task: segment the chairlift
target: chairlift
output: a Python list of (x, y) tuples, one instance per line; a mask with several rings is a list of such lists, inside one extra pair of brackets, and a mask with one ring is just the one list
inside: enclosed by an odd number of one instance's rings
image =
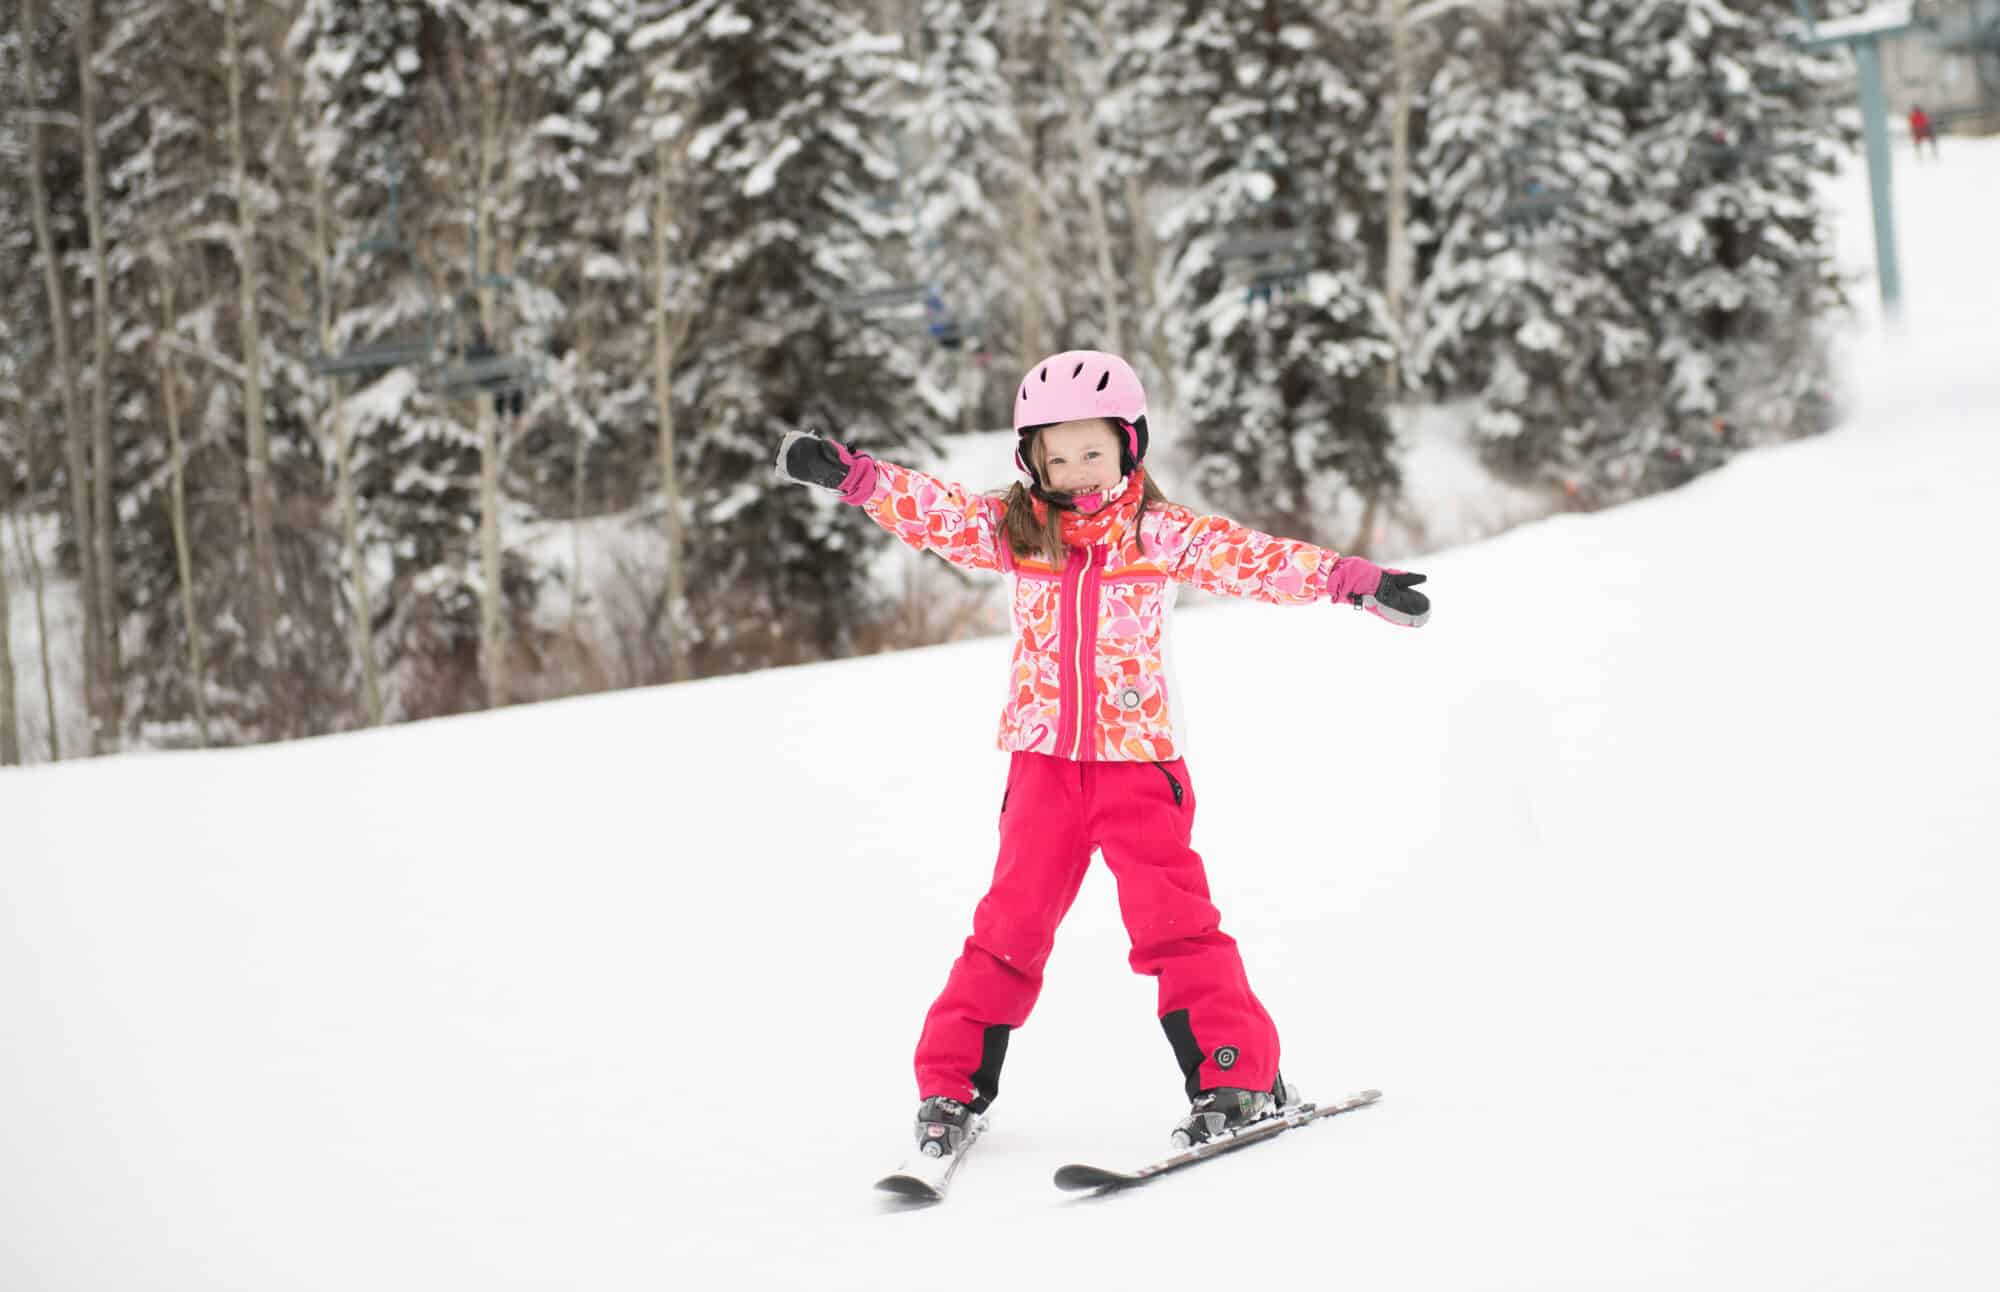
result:
[[(1232, 225), (1215, 247), (1214, 258), (1228, 274), (1239, 277), (1245, 287), (1245, 303), (1269, 303), (1303, 281), (1314, 266), (1307, 207), (1298, 200), (1284, 199), (1260, 201), (1253, 215)], [(1276, 167), (1268, 165), (1261, 168), (1273, 176), (1274, 188)]]
[(1727, 130), (1719, 128), (1694, 141), (1694, 152), (1713, 170), (1721, 170), (1733, 164), (1754, 164), (1776, 156), (1794, 155), (1810, 156), (1814, 150), (1811, 141), (1775, 142), (1748, 130), (1732, 136)]
[(927, 335), (942, 349), (954, 351), (961, 349), (967, 337), (978, 338), (982, 329), (978, 320), (960, 319), (931, 284), (907, 284), (898, 286), (850, 294), (836, 301), (834, 307), (845, 313), (859, 314), (876, 326), (900, 334)]
[(1531, 179), (1518, 186), (1499, 208), (1499, 219), (1505, 225), (1526, 230), (1538, 229), (1550, 223), (1557, 213), (1573, 204), (1574, 196), (1570, 191), (1550, 186), (1539, 179)]
[(401, 256), (424, 287), (426, 304), (421, 334), (387, 338), (352, 347), (337, 354), (318, 353), (306, 356), (308, 365), (317, 374), (329, 376), (355, 375), (368, 376), (407, 366), (426, 368), (433, 363), (437, 345), (438, 306), (422, 264), (413, 246), (401, 237), (399, 219), (400, 169), (392, 163), (389, 179), (388, 209), (380, 232), (353, 245), (352, 253)]
[(541, 383), (536, 363), (525, 357), (498, 354), (482, 329), (475, 329), (472, 341), (465, 347), (460, 362), (444, 370), (435, 377), (433, 387), (440, 396), (451, 399), (492, 395), (496, 414), (504, 418), (518, 417), (525, 406), (527, 390)]
[[(504, 418), (518, 417), (525, 407), (527, 391), (545, 382), (539, 360), (525, 355), (502, 355), (494, 348), (481, 322), (473, 321), (471, 336), (462, 346), (458, 340), (459, 318), (469, 317), (477, 307), (476, 291), (481, 287), (506, 288), (523, 281), (512, 275), (490, 272), (484, 275), (468, 274), (469, 285), (454, 301), (451, 331), (446, 350), (456, 361), (434, 373), (431, 384), (436, 393), (447, 400), (492, 395), (496, 414)], [(474, 267), (478, 263), (477, 227), (470, 242), (469, 259)]]
[(1947, 30), (1941, 29), (1931, 40), (1937, 49), (1956, 52), (1989, 53), (2000, 50), (2000, 12), (1962, 14)]
[[(442, 398), (455, 399), (492, 395), (495, 412), (503, 417), (518, 417), (524, 409), (528, 390), (544, 383), (538, 360), (524, 355), (500, 355), (481, 325), (474, 323), (470, 339), (461, 347), (454, 339), (446, 348), (457, 360), (434, 372), (429, 385)], [(466, 305), (466, 293), (458, 301), (461, 308)]]

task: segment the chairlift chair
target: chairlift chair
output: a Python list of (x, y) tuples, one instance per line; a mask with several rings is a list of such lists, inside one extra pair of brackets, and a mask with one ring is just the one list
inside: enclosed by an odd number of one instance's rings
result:
[(496, 412), (504, 417), (518, 416), (525, 406), (527, 391), (544, 383), (539, 360), (523, 355), (503, 355), (496, 350), (482, 328), (475, 323), (471, 339), (461, 348), (455, 342), (447, 348), (457, 356), (457, 361), (434, 371), (430, 385), (438, 395), (447, 399), (475, 398), (481, 395), (492, 395)]
[[(1253, 216), (1233, 224), (1214, 249), (1214, 258), (1230, 275), (1242, 278), (1246, 303), (1266, 302), (1303, 281), (1313, 268), (1312, 241), (1304, 204), (1288, 199), (1261, 202)], [(1280, 220), (1290, 221), (1280, 228)]]
[(384, 339), (349, 348), (337, 354), (316, 353), (307, 356), (308, 366), (317, 374), (329, 376), (358, 375), (367, 376), (407, 366), (427, 368), (436, 360), (438, 307), (423, 266), (413, 246), (400, 237), (399, 221), (399, 173), (392, 169), (389, 187), (389, 205), (381, 231), (352, 245), (351, 253), (401, 256), (423, 286), (426, 301), (423, 330), (418, 334)]
[(1501, 223), (1512, 227), (1532, 230), (1550, 223), (1557, 213), (1573, 204), (1574, 196), (1570, 191), (1549, 186), (1537, 179), (1520, 186), (1502, 204), (1498, 212)]
[(960, 319), (934, 287), (926, 282), (852, 293), (837, 299), (834, 307), (844, 313), (859, 314), (876, 327), (899, 334), (928, 335), (942, 350), (962, 349), (965, 339), (979, 336), (980, 324), (975, 320)]

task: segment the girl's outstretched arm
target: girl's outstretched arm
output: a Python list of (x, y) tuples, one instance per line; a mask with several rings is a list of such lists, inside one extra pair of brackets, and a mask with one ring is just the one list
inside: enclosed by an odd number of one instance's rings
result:
[(961, 568), (980, 570), (1002, 570), (1001, 502), (914, 470), (884, 462), (807, 432), (790, 432), (780, 444), (776, 466), (779, 479), (818, 486), (838, 493), (843, 501), (863, 508), (871, 518), (912, 547), (937, 553)]
[(1352, 604), (1402, 626), (1420, 626), (1428, 619), (1429, 600), (1412, 586), (1425, 580), (1423, 575), (1384, 569), (1362, 558), (1346, 556), (1303, 542), (1262, 533), (1221, 516), (1202, 516), (1180, 506), (1168, 508), (1157, 532), (1172, 578), (1217, 595), (1256, 599), (1279, 604), (1308, 604), (1325, 598), (1339, 604)]

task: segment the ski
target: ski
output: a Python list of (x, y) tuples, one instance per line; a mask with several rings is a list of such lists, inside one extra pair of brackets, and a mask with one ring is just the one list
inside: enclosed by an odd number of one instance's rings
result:
[(1291, 1128), (1372, 1104), (1382, 1096), (1379, 1090), (1364, 1090), (1337, 1102), (1317, 1104), (1308, 1102), (1294, 1105), (1237, 1130), (1183, 1150), (1132, 1171), (1120, 1171), (1083, 1164), (1068, 1164), (1055, 1171), (1054, 1184), (1065, 1191), (1091, 1191), (1102, 1193), (1135, 1187), (1163, 1175), (1275, 1137)]
[(876, 1181), (875, 1188), (914, 1203), (935, 1203), (943, 1200), (960, 1165), (984, 1130), (986, 1125), (984, 1117), (975, 1117), (957, 1151), (935, 1158), (916, 1153), (893, 1172)]

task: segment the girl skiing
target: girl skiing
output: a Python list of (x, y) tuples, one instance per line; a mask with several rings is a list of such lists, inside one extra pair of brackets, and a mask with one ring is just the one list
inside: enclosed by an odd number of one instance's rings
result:
[(1012, 575), (1015, 642), (998, 743), (1013, 754), (1001, 809), (999, 855), (990, 889), (974, 912), (972, 932), (926, 1018), (915, 1056), (918, 1147), (931, 1156), (951, 1155), (995, 1096), (1011, 1030), (1027, 1021), (1058, 926), (1076, 897), (1094, 849), (1115, 876), (1133, 971), (1159, 980), (1158, 1013), (1192, 1104), (1175, 1140), (1195, 1144), (1285, 1105), (1277, 1030), (1249, 986), (1235, 941), (1221, 930), (1199, 855), (1189, 847), (1196, 801), (1175, 721), (1176, 685), (1169, 666), (1167, 620), (1175, 584), (1281, 604), (1350, 603), (1399, 625), (1420, 626), (1429, 616), (1421, 576), (1262, 533), (1167, 502), (1143, 466), (1149, 442), (1144, 391), (1134, 370), (1117, 355), (1076, 349), (1051, 356), (1027, 372), (1012, 403), (1021, 481), (1003, 496), (982, 495), (803, 432), (787, 434), (777, 455), (779, 478), (833, 490), (902, 540), (966, 568)]

